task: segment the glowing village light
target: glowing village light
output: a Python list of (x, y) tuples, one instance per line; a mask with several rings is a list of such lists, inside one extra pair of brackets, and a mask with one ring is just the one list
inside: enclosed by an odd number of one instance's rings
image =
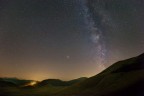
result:
[(28, 84), (31, 86), (33, 86), (37, 84), (37, 82), (35, 81), (33, 81)]
[(35, 81), (31, 81), (31, 82), (23, 86), (34, 86), (39, 82)]

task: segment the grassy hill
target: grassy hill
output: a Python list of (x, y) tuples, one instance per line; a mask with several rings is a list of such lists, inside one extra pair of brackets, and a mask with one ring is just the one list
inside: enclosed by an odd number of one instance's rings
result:
[(131, 58), (126, 60), (120, 61), (114, 64), (102, 72), (97, 75), (87, 79), (87, 80), (84, 81), (79, 83), (79, 84), (74, 85), (64, 89), (57, 93), (57, 94), (64, 95), (69, 95), (88, 96), (144, 96), (144, 91), (143, 93), (144, 87), (144, 54), (141, 55), (137, 57)]
[[(64, 81), (57, 79), (50, 79), (44, 80), (40, 82), (37, 82), (37, 84), (33, 86), (31, 86), (28, 84), (34, 81), (32, 80), (22, 80), (15, 78), (0, 78), (0, 96), (26, 96), (24, 95), (33, 96), (46, 96), (44, 95), (48, 96), (53, 94), (67, 87), (82, 81), (88, 78), (83, 77), (81, 78), (80, 78), (68, 81)], [(24, 86), (24, 85), (28, 85), (29, 86)]]
[(50, 79), (44, 80), (37, 84), (37, 86), (40, 86), (38, 87), (43, 86), (70, 86), (74, 84), (87, 79), (86, 77), (82, 77), (80, 78), (68, 81), (64, 81), (57, 79)]
[(107, 69), (100, 73), (92, 77), (88, 78), (81, 78), (69, 81), (64, 81), (57, 79), (50, 79), (44, 80), (40, 82), (39, 81), (37, 85), (30, 87), (24, 87), (18, 86), (25, 83), (29, 81), (30, 83), (30, 80), (25, 80), (27, 81), (22, 80), (6, 78), (0, 78), (0, 96), (47, 96), (144, 96), (144, 54), (142, 54), (142, 55), (125, 60), (117, 62), (109, 67)]
[(34, 80), (27, 80), (14, 78), (0, 78), (0, 82), (5, 82), (10, 83), (16, 86), (19, 86), (24, 85)]

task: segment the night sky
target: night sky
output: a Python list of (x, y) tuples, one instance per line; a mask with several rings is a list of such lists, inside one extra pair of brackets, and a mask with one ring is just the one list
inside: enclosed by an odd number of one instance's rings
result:
[(27, 79), (41, 80), (51, 78), (58, 78), (63, 80), (67, 80), (82, 77), (87, 77), (95, 75), (109, 66), (113, 63), (117, 61), (129, 58), (140, 54), (144, 52), (144, 0), (0, 0), (0, 77), (15, 77)]

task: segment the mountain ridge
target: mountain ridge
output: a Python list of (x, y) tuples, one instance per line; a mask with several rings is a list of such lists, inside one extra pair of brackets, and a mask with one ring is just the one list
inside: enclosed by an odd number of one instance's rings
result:
[[(12, 81), (11, 83), (1, 83), (1, 78), (0, 81), (0, 91), (0, 96), (24, 96), (26, 95), (31, 96), (35, 95), (36, 96), (44, 96), (42, 95), (49, 96), (144, 96), (144, 75), (143, 77), (144, 71), (144, 54), (141, 54), (141, 55), (128, 59), (120, 61), (117, 62), (110, 66), (106, 69), (100, 73), (96, 75), (89, 78), (81, 78), (69, 81), (64, 81), (57, 79), (47, 79), (40, 82), (38, 82), (38, 84), (32, 87), (17, 87), (17, 85), (13, 85), (14, 83), (11, 85)], [(3, 81), (6, 82), (8, 82), (8, 80)], [(16, 83), (19, 84), (21, 83)]]
[[(79, 84), (72, 86), (58, 93), (59, 94), (78, 94), (81, 96), (82, 94), (82, 96), (87, 94), (87, 96), (89, 96), (89, 94), (93, 94), (95, 96), (119, 96), (123, 95), (119, 93), (127, 94), (122, 96), (137, 96), (137, 95), (133, 95), (137, 93), (138, 94), (138, 92), (136, 92), (135, 93), (128, 91), (130, 92), (125, 92), (125, 90), (137, 90), (138, 88), (137, 89), (133, 88), (134, 89), (129, 88), (129, 86), (133, 87), (134, 86), (141, 86), (139, 87), (143, 89), (138, 89), (142, 92), (144, 89), (142, 86), (144, 81), (144, 75), (143, 77), (144, 69), (143, 65), (144, 63), (144, 54), (139, 55), (139, 56), (124, 60), (117, 62), (112, 65), (105, 70), (98, 74), (92, 77), (91, 77), (84, 81), (79, 83)], [(102, 90), (105, 91), (103, 94)], [(140, 93), (143, 94), (142, 96), (144, 96), (144, 94), (144, 93)], [(117, 85), (120, 84), (122, 85)], [(105, 95), (108, 94), (110, 95)], [(132, 79), (129, 79), (130, 78)], [(121, 95), (118, 95), (119, 94)]]

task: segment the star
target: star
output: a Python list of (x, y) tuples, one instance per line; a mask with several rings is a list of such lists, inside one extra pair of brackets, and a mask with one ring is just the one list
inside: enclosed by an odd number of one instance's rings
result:
[(66, 56), (67, 59), (70, 59), (70, 56)]

